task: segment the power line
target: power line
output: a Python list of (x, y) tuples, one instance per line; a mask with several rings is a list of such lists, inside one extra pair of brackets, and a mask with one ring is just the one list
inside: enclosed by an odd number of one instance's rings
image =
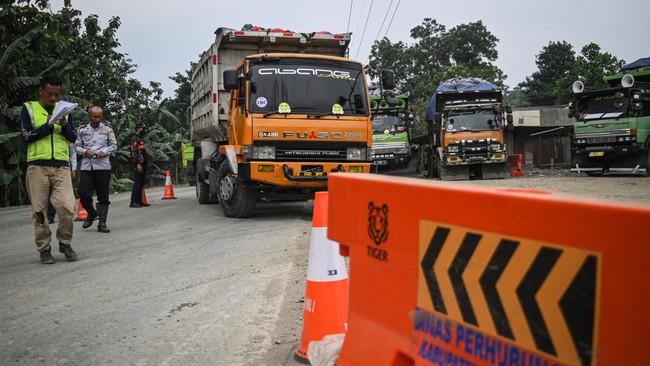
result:
[(357, 52), (355, 56), (355, 59), (358, 58), (358, 54), (362, 45), (363, 39), (364, 38), (368, 23), (371, 13), (374, 0), (371, 0), (370, 8), (369, 9), (367, 18), (365, 23), (364, 28)]
[(394, 11), (393, 16), (392, 16), (388, 26), (384, 35), (385, 38), (392, 24), (394, 18), (401, 2), (401, 0), (399, 0)]
[(368, 0), (364, 0), (361, 11), (359, 13), (359, 19), (358, 19), (356, 27), (354, 31), (355, 35), (357, 33), (362, 19), (365, 8), (366, 2)]
[(381, 31), (383, 28), (388, 15), (392, 6), (392, 4), (394, 0), (391, 0), (389, 6), (386, 11), (385, 15), (383, 19), (379, 30), (377, 35), (375, 39), (375, 43), (377, 41), (381, 33)]
[(346, 32), (349, 32), (350, 27), (350, 23), (352, 11), (353, 5), (353, 0), (351, 0), (350, 3), (350, 7), (348, 20)]

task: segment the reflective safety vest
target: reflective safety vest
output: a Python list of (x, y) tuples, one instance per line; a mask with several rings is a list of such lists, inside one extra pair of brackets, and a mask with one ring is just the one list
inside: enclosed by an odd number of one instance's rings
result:
[[(69, 149), (68, 142), (62, 133), (62, 129), (60, 125), (55, 122), (53, 131), (48, 138), (42, 138), (28, 144), (27, 151), (27, 162), (39, 160), (52, 160), (69, 161)], [(29, 114), (34, 130), (47, 123), (49, 113), (43, 108), (39, 102), (28, 102), (24, 104)]]

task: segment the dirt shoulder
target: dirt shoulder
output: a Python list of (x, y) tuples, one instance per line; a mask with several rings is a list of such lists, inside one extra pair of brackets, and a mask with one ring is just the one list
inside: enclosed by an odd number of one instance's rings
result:
[(598, 177), (589, 177), (583, 174), (572, 173), (568, 170), (532, 170), (525, 172), (526, 176), (497, 180), (475, 180), (457, 183), (489, 187), (502, 187), (543, 190), (558, 193), (600, 199), (618, 204), (650, 206), (650, 177), (645, 177), (625, 175), (610, 175)]

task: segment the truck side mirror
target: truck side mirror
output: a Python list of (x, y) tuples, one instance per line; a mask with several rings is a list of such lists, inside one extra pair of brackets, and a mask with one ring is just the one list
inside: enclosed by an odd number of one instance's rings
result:
[(437, 112), (436, 114), (435, 112), (434, 121), (437, 123), (441, 123), (442, 120), (441, 113)]
[(224, 88), (229, 91), (235, 90), (238, 89), (239, 85), (238, 81), (237, 72), (236, 70), (227, 70), (223, 72)]
[(509, 105), (505, 107), (505, 110), (507, 114), (512, 114), (512, 106), (509, 106)]
[(381, 81), (383, 89), (387, 89), (390, 90), (395, 89), (395, 80), (394, 73), (392, 70), (384, 69), (383, 71), (382, 69)]

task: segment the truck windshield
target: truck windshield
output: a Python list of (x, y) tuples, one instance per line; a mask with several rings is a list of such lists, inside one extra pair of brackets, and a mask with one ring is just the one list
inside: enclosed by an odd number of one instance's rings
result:
[(405, 124), (401, 122), (398, 117), (394, 116), (386, 115), (373, 115), (372, 123), (373, 127), (373, 133), (383, 133), (387, 131), (393, 132), (398, 131), (398, 127), (402, 126), (402, 128)]
[(360, 64), (333, 60), (315, 59), (282, 58), (265, 60), (259, 63), (253, 63), (250, 74), (250, 103), (249, 108), (252, 112), (268, 114), (277, 113), (288, 114), (295, 113), (313, 115), (368, 115), (366, 84)]
[(628, 97), (617, 98), (614, 91), (603, 95), (594, 95), (581, 98), (579, 105), (579, 119), (584, 120), (589, 120), (620, 117), (626, 113), (628, 109), (629, 101)]
[(448, 112), (446, 121), (444, 126), (447, 131), (454, 132), (471, 130), (472, 131), (493, 130), (501, 128), (497, 116), (493, 111), (478, 110), (476, 111), (452, 111)]

